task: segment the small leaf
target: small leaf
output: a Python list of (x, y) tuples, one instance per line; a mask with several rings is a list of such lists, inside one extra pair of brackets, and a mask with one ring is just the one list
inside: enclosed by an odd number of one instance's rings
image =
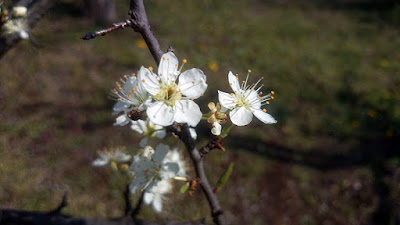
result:
[(185, 184), (181, 186), (180, 190), (180, 194), (181, 192), (182, 194), (188, 191), (190, 184), (189, 186), (189, 182), (186, 182)]
[(234, 163), (230, 163), (228, 167), (222, 175), (218, 181), (216, 185), (216, 187), (214, 191), (216, 193), (226, 184), (229, 179), (233, 169)]
[(233, 126), (233, 124), (232, 122), (229, 126), (223, 129), (220, 135), (221, 138), (223, 138), (227, 137)]

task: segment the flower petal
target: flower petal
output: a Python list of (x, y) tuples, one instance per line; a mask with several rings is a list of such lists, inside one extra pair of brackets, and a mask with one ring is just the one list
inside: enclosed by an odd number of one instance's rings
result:
[(236, 108), (231, 111), (229, 115), (232, 122), (234, 124), (238, 126), (244, 126), (250, 123), (252, 119), (253, 115), (254, 114), (243, 106), (242, 107)]
[(253, 114), (261, 121), (266, 124), (278, 123), (277, 122), (270, 114), (269, 114), (259, 109), (255, 110), (257, 109), (252, 109)]
[(163, 161), (167, 154), (169, 150), (169, 146), (161, 143), (159, 144), (158, 144), (154, 153), (152, 156), (152, 160), (153, 158), (156, 162), (156, 163), (160, 165)]
[(228, 78), (229, 84), (232, 89), (235, 93), (240, 91), (240, 87), (239, 80), (237, 76), (233, 75), (234, 74), (230, 71), (228, 74)]
[(132, 121), (131, 124), (131, 129), (135, 131), (140, 134), (144, 133), (147, 129), (146, 126), (145, 121), (141, 120), (136, 120), (138, 121)]
[(213, 128), (212, 127), (211, 132), (212, 134), (217, 136), (221, 134), (221, 131), (222, 127), (218, 122), (214, 122), (212, 126)]
[(115, 104), (114, 105), (112, 111), (113, 109), (113, 115), (118, 113), (119, 112), (125, 111), (125, 110), (129, 108), (130, 104), (124, 103), (126, 102), (119, 101)]
[(156, 124), (163, 126), (167, 126), (171, 125), (174, 121), (174, 111), (172, 107), (168, 106), (162, 102), (154, 102), (154, 103), (148, 106), (147, 111), (146, 111), (148, 116), (153, 123)]
[(194, 98), (194, 99), (198, 98), (204, 93), (208, 86), (206, 83), (206, 77), (201, 69), (193, 68), (182, 73), (179, 77), (179, 82), (178, 87), (182, 92), (182, 94), (190, 98)]
[(149, 205), (154, 199), (155, 194), (151, 192), (148, 192), (146, 191), (143, 196), (143, 200), (145, 204)]
[(154, 210), (159, 213), (162, 212), (162, 196), (160, 195), (155, 195), (154, 200), (153, 198), (153, 203), (152, 205)]
[(148, 137), (147, 136), (143, 138), (142, 138), (139, 143), (139, 146), (143, 148), (147, 145), (148, 141)]
[(158, 130), (154, 132), (154, 136), (160, 139), (163, 139), (166, 135), (166, 130), (164, 129), (160, 130)]
[(119, 125), (119, 126), (123, 126), (127, 124), (131, 121), (129, 117), (127, 116), (125, 115), (127, 114), (122, 114), (124, 115), (121, 115), (116, 118), (116, 122), (112, 125), (116, 126)]
[(160, 172), (160, 175), (162, 179), (170, 179), (176, 176), (176, 175), (179, 171), (179, 164), (177, 163), (168, 162), (163, 164), (162, 163), (162, 168)]
[(104, 157), (100, 157), (102, 158), (97, 158), (96, 160), (92, 162), (92, 166), (99, 167), (107, 165), (109, 163), (109, 159)]
[(156, 95), (160, 90), (160, 83), (158, 79), (157, 80), (157, 75), (156, 75), (149, 70), (145, 68), (142, 66), (138, 73), (138, 77), (139, 81), (146, 91), (152, 95)]
[(189, 128), (189, 129), (192, 139), (196, 140), (197, 138), (197, 133), (195, 129), (193, 128)]
[(188, 123), (189, 126), (196, 127), (197, 125), (200, 121), (202, 117), (202, 114), (199, 107), (194, 101), (188, 100), (179, 100), (175, 102), (174, 109), (175, 113), (174, 117), (174, 121), (175, 121), (179, 123)]
[(166, 52), (161, 58), (160, 63), (158, 69), (158, 73), (163, 83), (169, 84), (172, 82), (174, 82), (179, 74), (178, 69), (178, 65), (179, 63), (177, 58), (173, 52)]
[(222, 106), (226, 108), (231, 110), (232, 109), (236, 106), (236, 99), (234, 94), (233, 96), (225, 92), (219, 91), (218, 90), (218, 95), (219, 101), (221, 105)]

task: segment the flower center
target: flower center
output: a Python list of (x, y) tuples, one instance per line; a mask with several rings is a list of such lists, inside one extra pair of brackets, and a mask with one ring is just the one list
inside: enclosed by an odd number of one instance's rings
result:
[(180, 90), (177, 88), (177, 84), (175, 82), (171, 82), (169, 85), (164, 83), (160, 83), (160, 91), (157, 95), (156, 93), (155, 100), (158, 101), (162, 101), (167, 105), (172, 107), (174, 104), (176, 100), (180, 100), (182, 99), (182, 95)]

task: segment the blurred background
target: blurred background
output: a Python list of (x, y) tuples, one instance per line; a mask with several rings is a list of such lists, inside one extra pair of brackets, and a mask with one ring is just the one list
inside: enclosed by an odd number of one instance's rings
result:
[[(146, 0), (145, 5), (152, 28), (164, 51), (171, 44), (178, 58), (189, 60), (183, 70), (195, 67), (203, 70), (207, 76), (209, 87), (205, 95), (197, 101), (204, 113), (208, 113), (207, 102), (217, 101), (217, 90), (230, 91), (227, 79), (228, 72), (238, 73), (243, 80), (248, 69), (252, 69), (251, 82), (263, 76), (264, 92), (274, 90), (276, 99), (266, 108), (278, 121), (277, 125), (265, 125), (255, 119), (250, 125), (243, 128), (235, 127), (224, 144), (226, 153), (215, 150), (206, 157), (206, 169), (213, 184), (232, 161), (235, 165), (232, 177), (218, 195), (229, 224), (318, 225), (400, 224), (400, 154), (400, 75), (400, 5), (396, 1), (372, 0), (286, 0), (186, 1), (174, 0), (166, 1)], [(89, 41), (79, 40), (84, 33), (104, 28), (110, 24), (128, 18), (129, 1), (116, 1), (110, 18), (98, 18), (82, 0), (59, 0), (30, 32), (41, 47), (35, 47), (28, 41), (22, 41), (0, 60), (0, 208), (9, 208), (46, 211), (55, 208), (61, 200), (64, 191), (68, 190), (69, 204), (62, 212), (76, 216), (105, 217), (121, 216), (124, 209), (123, 193), (124, 185), (119, 176), (107, 169), (93, 168), (91, 164), (98, 150), (116, 146), (126, 146), (129, 152), (135, 153), (140, 137), (127, 127), (115, 127), (111, 110), (114, 103), (109, 96), (115, 82), (125, 74), (137, 72), (141, 65), (156, 67), (154, 61), (141, 37), (131, 29), (120, 30)], [(208, 205), (199, 189), (192, 197), (177, 192), (166, 197), (163, 213), (157, 214), (148, 206), (141, 210), (140, 219), (160, 221), (173, 220), (184, 221), (205, 218), (211, 224)], [(204, 123), (196, 129), (199, 136), (198, 147), (203, 146), (212, 137), (209, 124)], [(188, 158), (181, 145), (171, 138), (166, 142), (179, 146)], [(12, 1), (5, 1), (6, 6), (13, 5)]]

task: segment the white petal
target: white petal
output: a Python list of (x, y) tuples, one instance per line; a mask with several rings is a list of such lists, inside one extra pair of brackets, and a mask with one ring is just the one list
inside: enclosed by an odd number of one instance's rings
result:
[(240, 87), (239, 80), (237, 76), (233, 75), (234, 74), (230, 71), (228, 74), (228, 76), (229, 84), (232, 89), (235, 93), (240, 91)]
[(120, 162), (126, 162), (130, 160), (131, 158), (131, 156), (120, 151), (118, 151), (114, 153), (113, 157), (115, 161)]
[(158, 79), (157, 80), (157, 75), (156, 75), (149, 70), (143, 67), (141, 67), (140, 71), (139, 69), (138, 77), (139, 81), (146, 91), (152, 95), (156, 95), (160, 90), (160, 83)]
[(207, 88), (208, 85), (206, 83), (206, 77), (201, 69), (193, 68), (182, 73), (179, 77), (179, 82), (178, 87), (182, 92), (182, 94), (190, 98), (194, 98), (194, 99), (198, 98), (204, 93)]
[(161, 143), (159, 144), (158, 144), (154, 153), (152, 157), (152, 159), (156, 160), (156, 163), (161, 164), (166, 156), (170, 148), (168, 147), (170, 146)]
[(166, 136), (166, 132), (165, 129), (161, 129), (163, 130), (159, 130), (154, 132), (154, 136), (155, 136), (160, 139), (162, 139)]
[(173, 52), (169, 52), (164, 54), (161, 58), (160, 63), (158, 69), (158, 73), (163, 83), (169, 84), (172, 82), (174, 82), (179, 74), (178, 69), (178, 65), (179, 63), (177, 58)]
[(162, 212), (162, 196), (160, 195), (155, 195), (153, 202), (153, 204), (152, 205), (154, 210), (159, 213)]
[(139, 143), (139, 146), (143, 148), (147, 145), (148, 141), (148, 137), (144, 137), (144, 139), (143, 137)]
[(146, 126), (145, 121), (141, 120), (136, 120), (138, 121), (132, 121), (131, 124), (131, 129), (135, 131), (140, 134), (144, 133), (147, 129)]
[(221, 134), (221, 131), (222, 127), (218, 122), (214, 122), (212, 126), (214, 127), (211, 129), (211, 132), (212, 134), (217, 136)]
[(94, 162), (93, 160), (92, 166), (99, 167), (107, 165), (109, 163), (109, 159), (107, 158), (100, 158), (96, 159)]
[(167, 163), (162, 164), (162, 168), (160, 172), (160, 175), (162, 179), (170, 179), (176, 176), (176, 175), (179, 171), (179, 167), (178, 163), (167, 162)]
[(127, 114), (122, 114), (124, 115), (121, 115), (116, 118), (116, 122), (112, 125), (117, 126), (115, 125), (123, 126), (127, 124), (131, 121), (129, 117), (127, 116), (125, 115)]
[(252, 109), (253, 114), (261, 121), (264, 123), (268, 124), (277, 123), (277, 121), (269, 114), (259, 109), (258, 110)]
[(23, 39), (29, 39), (29, 34), (25, 31), (23, 30), (19, 32), (20, 38)]
[(243, 106), (242, 107), (236, 108), (231, 111), (229, 115), (232, 122), (234, 124), (238, 126), (244, 126), (250, 123), (252, 119), (253, 115), (254, 114)]
[(113, 109), (114, 113), (113, 114), (124, 111), (129, 108), (130, 105), (124, 102), (120, 101), (118, 101), (115, 105), (114, 103)]
[(195, 129), (193, 128), (189, 128), (189, 129), (192, 139), (196, 140), (197, 138), (197, 134)]
[(188, 123), (189, 126), (196, 127), (197, 125), (200, 121), (202, 117), (202, 114), (199, 107), (194, 101), (188, 100), (179, 100), (175, 102), (174, 109), (175, 113), (174, 117), (174, 121), (175, 121), (179, 123)]
[(218, 90), (218, 95), (219, 101), (221, 105), (221, 106), (231, 110), (232, 109), (237, 105), (235, 95), (233, 96), (225, 92), (219, 91)]
[(146, 182), (145, 176), (136, 175), (136, 178), (134, 179), (132, 179), (132, 181), (129, 187), (130, 188), (130, 192), (133, 194), (134, 194), (139, 190), (146, 186), (146, 184), (149, 182)]
[(245, 97), (246, 95), (246, 102), (250, 104), (251, 106), (251, 108), (260, 109), (261, 105), (261, 101), (258, 96), (258, 93), (256, 91), (252, 90), (247, 90), (244, 94)]
[(150, 146), (146, 146), (143, 151), (143, 157), (149, 158), (154, 154), (155, 150)]
[(154, 196), (155, 194), (151, 192), (147, 192), (147, 190), (144, 194), (143, 199), (144, 203), (148, 205), (154, 200)]
[(162, 102), (155, 102), (148, 107), (146, 112), (151, 121), (155, 124), (157, 124), (163, 126), (168, 126), (172, 124), (174, 120), (174, 111), (172, 107), (168, 106)]

